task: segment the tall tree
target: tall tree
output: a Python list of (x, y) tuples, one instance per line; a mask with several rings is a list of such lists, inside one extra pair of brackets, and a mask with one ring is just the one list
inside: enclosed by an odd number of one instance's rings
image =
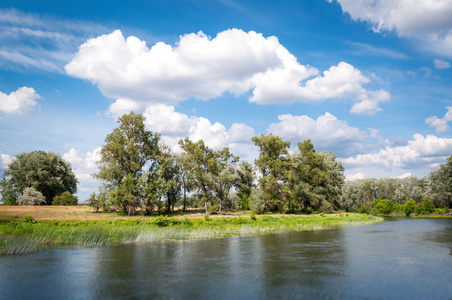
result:
[(254, 161), (261, 174), (259, 181), (262, 196), (266, 203), (267, 209), (274, 210), (283, 210), (285, 205), (288, 200), (291, 179), (290, 172), (292, 163), (287, 157), (290, 141), (284, 141), (278, 136), (270, 134), (266, 136), (262, 134), (258, 136), (253, 137), (252, 140), (259, 149), (259, 157)]
[(195, 142), (191, 141), (188, 137), (178, 142), (185, 155), (187, 155), (193, 169), (193, 183), (199, 200), (204, 203), (206, 213), (208, 209), (207, 205), (210, 200), (211, 202), (213, 195), (213, 191), (211, 187), (212, 182), (211, 177), (212, 168), (214, 168), (216, 163), (215, 151), (206, 146), (202, 140)]
[(144, 115), (132, 113), (121, 116), (118, 120), (119, 126), (112, 131), (105, 139), (105, 144), (100, 150), (101, 159), (99, 163), (99, 172), (95, 176), (103, 182), (109, 189), (115, 203), (122, 210), (131, 214), (142, 199), (143, 195), (141, 183), (143, 182), (143, 175), (151, 170), (155, 169), (156, 159), (159, 154), (159, 148), (160, 134), (146, 130), (144, 122), (145, 120)]
[(73, 194), (77, 192), (77, 180), (72, 170), (70, 163), (65, 161), (57, 154), (52, 152), (36, 151), (18, 154), (3, 174), (3, 178), (0, 182), (1, 193), (4, 204), (16, 204), (16, 198), (24, 192), (25, 188), (32, 187), (41, 193), (45, 198), (47, 206), (52, 204), (53, 198), (67, 191)]

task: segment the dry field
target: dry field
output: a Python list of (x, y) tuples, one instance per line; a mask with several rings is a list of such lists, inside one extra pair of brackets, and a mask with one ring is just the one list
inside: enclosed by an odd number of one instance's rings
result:
[[(123, 220), (130, 219), (149, 220), (150, 216), (142, 216), (138, 215), (129, 217), (125, 216), (119, 216), (113, 213), (95, 213), (93, 208), (85, 206), (6, 206), (0, 205), (0, 221), (21, 221), (27, 216), (31, 216), (36, 220), (47, 220), (70, 221), (104, 220)], [(177, 218), (203, 218), (205, 213), (199, 212), (193, 212), (195, 213), (180, 215), (171, 215)], [(247, 215), (250, 213), (243, 212), (239, 213), (233, 213), (234, 216), (241, 215)], [(217, 215), (220, 216), (229, 216), (227, 215)]]

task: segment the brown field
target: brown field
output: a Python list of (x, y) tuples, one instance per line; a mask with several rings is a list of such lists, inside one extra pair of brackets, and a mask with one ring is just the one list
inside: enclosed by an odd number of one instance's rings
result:
[[(139, 215), (127, 217), (128, 216), (120, 216), (114, 213), (95, 213), (93, 208), (85, 206), (6, 206), (0, 205), (0, 221), (21, 221), (27, 216), (31, 216), (36, 220), (47, 220), (70, 221), (106, 220), (124, 220), (131, 219), (148, 220), (153, 217)], [(175, 214), (173, 212), (172, 216), (178, 218), (203, 218), (206, 213), (198, 210), (181, 215)], [(217, 215), (220, 216), (227, 216), (248, 215), (250, 212), (241, 212), (239, 213), (236, 212), (232, 213), (228, 213), (225, 215)], [(216, 215), (211, 217), (216, 217)]]

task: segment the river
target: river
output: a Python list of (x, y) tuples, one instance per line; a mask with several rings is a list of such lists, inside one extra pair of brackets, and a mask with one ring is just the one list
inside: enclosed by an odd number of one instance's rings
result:
[(51, 250), (33, 254), (5, 257), (0, 257), (0, 299), (452, 299), (452, 219), (429, 219), (387, 218), (384, 223), (358, 227), (345, 227), (335, 230), (296, 232), (248, 237), (154, 244), (133, 244), (84, 249), (62, 250)]

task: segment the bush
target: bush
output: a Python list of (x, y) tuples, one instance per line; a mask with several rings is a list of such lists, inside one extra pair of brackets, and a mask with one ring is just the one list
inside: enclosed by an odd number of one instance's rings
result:
[(406, 216), (408, 217), (409, 216), (414, 212), (415, 212), (416, 206), (416, 204), (414, 200), (413, 199), (409, 199), (403, 206), (403, 211), (404, 211)]
[(260, 213), (264, 212), (266, 206), (266, 202), (262, 197), (262, 195), (260, 191), (256, 189), (253, 189), (250, 196), (250, 209), (255, 213)]
[(245, 194), (242, 194), (240, 198), (240, 200), (238, 204), (241, 209), (245, 210), (249, 210), (250, 208), (250, 196)]
[(379, 213), (385, 215), (389, 215), (394, 209), (394, 204), (392, 200), (388, 199), (380, 199), (375, 206), (375, 210)]
[(434, 212), (435, 208), (435, 206), (431, 200), (427, 197), (425, 197), (422, 203), (422, 211), (428, 214), (430, 214)]
[(256, 221), (256, 217), (254, 213), (255, 212), (251, 212), (250, 217), (251, 220)]
[(330, 214), (334, 212), (333, 206), (327, 201), (322, 201), (322, 204), (320, 208), (320, 211), (324, 213)]
[(29, 188), (25, 188), (23, 195), (19, 196), (17, 199), (17, 203), (18, 205), (27, 206), (33, 206), (42, 205), (46, 203), (45, 197), (42, 195), (43, 194), (32, 187), (27, 187)]
[(213, 205), (209, 208), (208, 209), (209, 212), (218, 212), (219, 210), (219, 209), (218, 205), (214, 204), (216, 205)]
[(74, 206), (78, 205), (78, 197), (74, 196), (69, 192), (65, 191), (67, 192), (65, 192), (58, 196), (55, 196), (53, 199), (52, 205), (59, 206)]

